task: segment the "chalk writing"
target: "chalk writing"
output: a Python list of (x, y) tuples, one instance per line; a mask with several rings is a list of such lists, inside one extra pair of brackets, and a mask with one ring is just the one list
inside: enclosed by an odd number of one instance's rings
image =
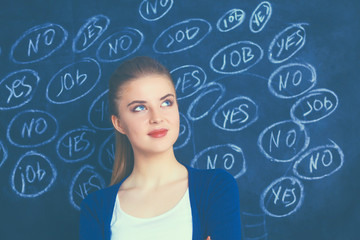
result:
[(191, 131), (189, 122), (185, 116), (180, 112), (179, 114), (180, 116), (180, 122), (179, 135), (174, 145), (174, 151), (183, 147), (189, 142), (191, 135)]
[(112, 171), (115, 155), (115, 136), (113, 132), (101, 145), (99, 151), (98, 160), (101, 167), (106, 170), (110, 172)]
[(248, 41), (240, 41), (228, 45), (222, 48), (213, 55), (210, 62), (210, 67), (216, 72), (226, 74), (234, 74), (243, 72), (247, 70), (255, 65), (262, 59), (263, 55), (263, 51), (261, 47), (255, 43)]
[(212, 122), (214, 126), (223, 130), (230, 131), (239, 131), (248, 127), (258, 119), (258, 108), (254, 101), (247, 97), (243, 96), (239, 96), (228, 101), (215, 111), (212, 118)]
[(308, 180), (315, 180), (324, 178), (331, 175), (337, 171), (342, 167), (344, 160), (344, 155), (340, 147), (334, 142), (330, 140), (331, 144), (326, 145), (313, 148), (309, 150), (298, 159), (293, 166), (293, 170), (294, 174), (300, 178)]
[(271, 63), (280, 63), (285, 61), (290, 58), (296, 53), (304, 46), (306, 39), (306, 34), (305, 29), (301, 26), (305, 24), (295, 24), (286, 28), (278, 34), (275, 37), (270, 44), (268, 52), (268, 57)]
[(309, 64), (292, 63), (285, 65), (281, 66), (272, 73), (269, 79), (268, 83), (268, 87), (271, 93), (277, 97), (286, 99), (289, 98), (293, 98), (301, 95), (308, 91), (315, 86), (316, 82), (316, 73), (314, 67)]
[(31, 63), (40, 61), (48, 57), (63, 46), (67, 39), (68, 35), (67, 31), (59, 25), (51, 23), (47, 23), (40, 25), (36, 26), (28, 30), (15, 42), (11, 48), (10, 58), (13, 62), (21, 64), (27, 63)]
[(101, 130), (108, 130), (113, 129), (110, 119), (109, 110), (108, 94), (107, 96), (108, 90), (107, 90), (101, 94), (94, 100), (89, 109), (88, 114), (88, 120), (91, 125), (95, 128)]
[(175, 83), (176, 92), (177, 94), (177, 99), (180, 100), (188, 97), (193, 95), (203, 87), (206, 81), (206, 74), (202, 68), (198, 66), (192, 65), (185, 65), (172, 70), (171, 73), (172, 77)]
[(258, 213), (242, 212), (242, 222), (244, 229), (243, 235), (245, 240), (267, 240), (268, 232), (267, 234), (266, 223), (266, 215), (263, 213)]
[(265, 26), (269, 20), (271, 16), (272, 12), (272, 8), (270, 3), (266, 1), (264, 1), (259, 4), (253, 12), (249, 21), (249, 25), (251, 32), (256, 33), (260, 32)]
[(29, 102), (33, 98), (34, 94), (39, 82), (40, 78), (38, 75), (38, 73), (33, 70), (29, 69), (25, 69), (16, 71), (9, 74), (4, 78), (0, 82), (0, 110), (5, 110), (17, 108), (22, 106)]
[(139, 8), (139, 13), (142, 18), (148, 21), (154, 21), (159, 19), (166, 15), (172, 7), (173, 5), (173, 0), (143, 0), (140, 5)]
[(95, 150), (95, 141), (94, 143), (95, 135), (95, 131), (91, 129), (85, 128), (79, 128), (67, 132), (59, 139), (56, 147), (58, 156), (64, 161), (69, 163), (82, 161), (88, 158), (92, 155)]
[(157, 53), (165, 54), (184, 51), (197, 45), (211, 32), (212, 28), (209, 22), (203, 19), (193, 18), (195, 19), (189, 19), (175, 24), (164, 30), (156, 39), (153, 45), (153, 50)]
[(49, 82), (46, 89), (46, 96), (48, 100), (52, 103), (58, 104), (62, 104), (69, 103), (81, 98), (90, 92), (96, 85), (98, 83), (101, 76), (101, 70), (100, 66), (94, 59), (88, 58), (84, 58), (84, 59), (64, 67), (53, 76)]
[(294, 121), (298, 121), (302, 123), (309, 123), (316, 122), (330, 115), (337, 108), (338, 104), (338, 98), (336, 94), (330, 90), (326, 89), (315, 89), (310, 92), (305, 96), (301, 98), (294, 103), (290, 111), (291, 117)]
[(134, 28), (127, 27), (123, 30), (115, 33), (110, 36), (103, 41), (102, 42), (97, 50), (96, 55), (98, 60), (102, 62), (110, 62), (119, 61), (129, 56), (137, 51), (143, 43), (144, 39), (143, 33)]
[(101, 175), (95, 171), (93, 167), (89, 165), (85, 165), (76, 173), (72, 180), (70, 188), (69, 195), (70, 202), (73, 207), (78, 210), (80, 210), (80, 205), (83, 199), (92, 192), (101, 189), (105, 187), (105, 182)]
[(57, 176), (57, 172), (55, 168), (48, 158), (42, 154), (34, 151), (30, 151), (21, 156), (21, 157), (15, 166), (11, 178), (11, 185), (16, 194), (22, 197), (31, 198), (36, 197), (48, 191), (53, 184)]
[(43, 145), (52, 141), (57, 136), (58, 130), (58, 124), (56, 119), (49, 113), (44, 111), (38, 110), (25, 110), (15, 115), (15, 117), (11, 120), (7, 130), (7, 137), (10, 143), (16, 146), (21, 147), (35, 147)]
[(265, 156), (271, 160), (279, 162), (287, 162), (292, 161), (300, 154), (306, 149), (309, 144), (310, 139), (307, 132), (305, 128), (302, 124), (290, 120), (286, 120), (274, 124), (270, 126), (263, 130), (259, 136), (258, 141), (258, 146), (260, 150)]
[(72, 48), (74, 52), (79, 53), (84, 51), (90, 47), (100, 36), (102, 36), (108, 27), (110, 23), (110, 19), (106, 16), (102, 15), (96, 15), (86, 20), (85, 24), (82, 25), (74, 39), (72, 44)]
[(218, 145), (209, 147), (203, 150), (197, 154), (191, 162), (191, 166), (201, 169), (210, 169), (221, 168), (226, 170), (234, 176), (234, 178), (238, 178), (243, 175), (246, 171), (246, 164), (245, 157), (241, 148), (233, 144), (226, 144), (222, 145)]
[(4, 144), (0, 141), (0, 168), (3, 165), (6, 160), (8, 156), (7, 150)]
[(284, 217), (289, 215), (295, 212), (299, 209), (303, 202), (304, 196), (303, 186), (301, 182), (297, 178), (291, 177), (282, 177), (273, 181), (263, 192), (261, 196), (260, 203), (262, 210), (268, 215), (274, 217)]
[(243, 10), (239, 9), (232, 9), (227, 12), (221, 17), (219, 19), (217, 22), (217, 29), (221, 32), (227, 32), (234, 29), (240, 25), (242, 24), (245, 19), (245, 13)]
[(187, 115), (188, 118), (193, 121), (201, 119), (207, 116), (211, 110), (215, 107), (217, 103), (221, 100), (225, 93), (225, 88), (220, 84), (215, 82), (211, 82), (202, 88), (200, 93), (190, 105), (188, 108)]

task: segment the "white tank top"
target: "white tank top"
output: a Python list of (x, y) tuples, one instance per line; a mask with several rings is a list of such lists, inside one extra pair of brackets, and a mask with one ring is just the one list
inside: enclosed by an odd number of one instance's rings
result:
[(189, 191), (188, 189), (177, 205), (168, 211), (158, 216), (150, 218), (138, 218), (130, 215), (122, 211), (118, 197), (116, 197), (114, 209), (111, 224), (111, 240), (171, 240), (191, 240), (193, 227), (192, 222), (191, 208), (189, 195)]

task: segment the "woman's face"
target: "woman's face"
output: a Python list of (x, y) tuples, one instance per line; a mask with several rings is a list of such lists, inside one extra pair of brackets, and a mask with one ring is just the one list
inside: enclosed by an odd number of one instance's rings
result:
[(163, 152), (173, 148), (172, 147), (179, 135), (179, 116), (178, 107), (176, 99), (176, 93), (171, 81), (166, 75), (151, 74), (126, 82), (121, 88), (120, 93), (120, 97), (117, 103), (118, 117), (112, 116), (113, 125), (118, 131), (127, 136), (131, 143), (135, 154), (138, 153), (147, 154)]

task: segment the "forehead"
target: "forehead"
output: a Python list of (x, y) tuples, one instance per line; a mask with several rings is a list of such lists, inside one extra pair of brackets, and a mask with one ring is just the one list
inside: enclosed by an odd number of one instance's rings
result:
[(153, 74), (148, 74), (131, 80), (125, 83), (121, 88), (121, 98), (124, 99), (129, 99), (127, 98), (133, 99), (133, 98), (146, 100), (144, 99), (156, 97), (157, 98), (161, 97), (166, 94), (171, 93), (175, 94), (175, 90), (172, 81), (169, 77), (165, 75)]

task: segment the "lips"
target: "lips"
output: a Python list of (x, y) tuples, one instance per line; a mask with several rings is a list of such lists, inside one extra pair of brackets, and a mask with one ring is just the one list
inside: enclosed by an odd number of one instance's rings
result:
[(163, 137), (167, 134), (168, 130), (166, 129), (156, 129), (158, 130), (154, 130), (148, 133), (148, 135), (155, 138), (159, 138)]

